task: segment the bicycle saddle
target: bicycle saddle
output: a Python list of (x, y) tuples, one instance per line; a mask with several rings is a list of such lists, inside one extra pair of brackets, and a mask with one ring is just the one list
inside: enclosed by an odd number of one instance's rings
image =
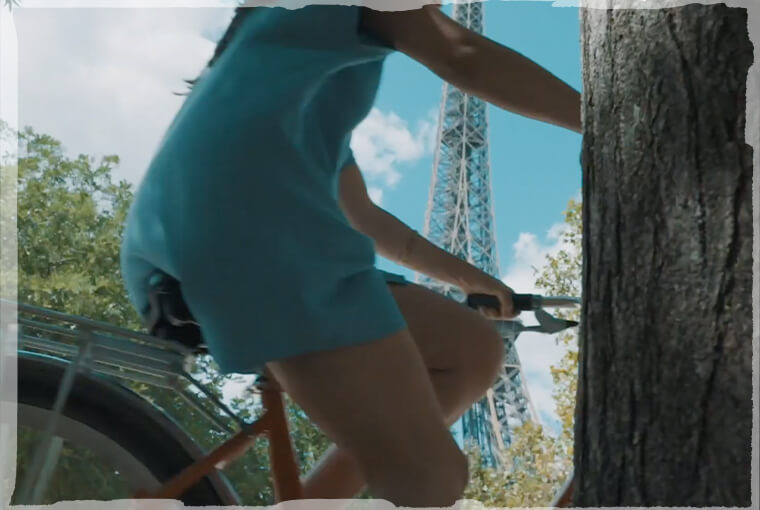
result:
[(151, 335), (163, 339), (177, 342), (192, 350), (194, 354), (204, 354), (209, 353), (202, 336), (199, 325), (192, 315), (186, 304), (182, 295), (179, 281), (167, 275), (161, 274), (158, 278), (153, 278), (150, 285), (148, 319), (146, 323), (146, 327)]

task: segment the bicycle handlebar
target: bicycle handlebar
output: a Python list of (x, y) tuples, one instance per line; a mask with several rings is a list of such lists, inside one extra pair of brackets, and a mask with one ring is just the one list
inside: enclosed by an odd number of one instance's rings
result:
[[(561, 319), (554, 317), (544, 310), (543, 307), (573, 307), (580, 304), (580, 299), (574, 297), (560, 296), (545, 296), (529, 294), (512, 294), (513, 305), (516, 312), (529, 311), (534, 311), (539, 324), (534, 326), (524, 326), (521, 322), (504, 320), (497, 322), (503, 335), (515, 338), (523, 331), (529, 331), (541, 333), (553, 334), (580, 325), (577, 321)], [(500, 310), (500, 302), (496, 296), (484, 294), (472, 294), (467, 296), (465, 304), (474, 309), (482, 307)]]
[[(573, 307), (580, 304), (580, 300), (574, 297), (560, 296), (545, 296), (530, 294), (520, 294), (514, 293), (512, 297), (515, 312), (532, 311), (546, 307)], [(483, 294), (472, 294), (467, 296), (467, 305), (472, 308), (484, 307), (491, 308), (498, 310), (500, 307), (500, 303), (497, 297), (493, 295)]]

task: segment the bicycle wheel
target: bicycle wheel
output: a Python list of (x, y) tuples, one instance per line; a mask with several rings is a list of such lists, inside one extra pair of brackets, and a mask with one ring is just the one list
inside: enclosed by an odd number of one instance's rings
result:
[[(123, 480), (129, 493), (113, 499), (128, 499), (137, 489), (153, 489), (192, 463), (199, 452), (189, 452), (190, 439), (168, 418), (140, 397), (123, 387), (98, 377), (78, 374), (54, 433), (68, 444), (87, 449)], [(67, 364), (53, 358), (20, 354), (18, 361), (18, 426), (37, 431), (43, 431), (51, 416), (57, 392)], [(203, 479), (183, 495), (180, 501), (189, 506), (215, 506), (239, 504), (224, 479), (215, 474)], [(95, 499), (92, 494), (75, 494), (70, 499)]]

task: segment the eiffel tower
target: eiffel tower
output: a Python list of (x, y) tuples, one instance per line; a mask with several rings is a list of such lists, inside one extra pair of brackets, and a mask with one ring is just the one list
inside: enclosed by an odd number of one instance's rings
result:
[[(426, 238), (440, 247), (494, 276), (499, 275), (492, 203), (487, 110), (483, 101), (444, 83), (439, 118), (437, 145), (423, 233)], [(505, 329), (506, 355), (503, 369), (497, 382), (482, 400), (474, 405), (455, 426), (460, 428), (464, 442), (474, 442), (479, 446), (486, 464), (496, 467), (503, 464), (499, 452), (511, 443), (511, 430), (526, 421), (537, 419), (527, 392), (514, 342), (515, 336)], [(484, 33), (483, 3), (477, 2), (462, 2), (453, 5), (453, 18), (459, 23), (479, 33)], [(465, 298), (458, 288), (417, 273), (416, 283), (461, 301)]]

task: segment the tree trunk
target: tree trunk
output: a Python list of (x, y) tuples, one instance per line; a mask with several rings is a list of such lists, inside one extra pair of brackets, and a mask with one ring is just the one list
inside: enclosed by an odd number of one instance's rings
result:
[(583, 193), (584, 228), (583, 306), (576, 426), (574, 505), (585, 506), (749, 506), (752, 411), (752, 148), (745, 143), (745, 105), (747, 73), (753, 59), (745, 9), (695, 4), (686, 7), (657, 10), (581, 10), (584, 94)]

